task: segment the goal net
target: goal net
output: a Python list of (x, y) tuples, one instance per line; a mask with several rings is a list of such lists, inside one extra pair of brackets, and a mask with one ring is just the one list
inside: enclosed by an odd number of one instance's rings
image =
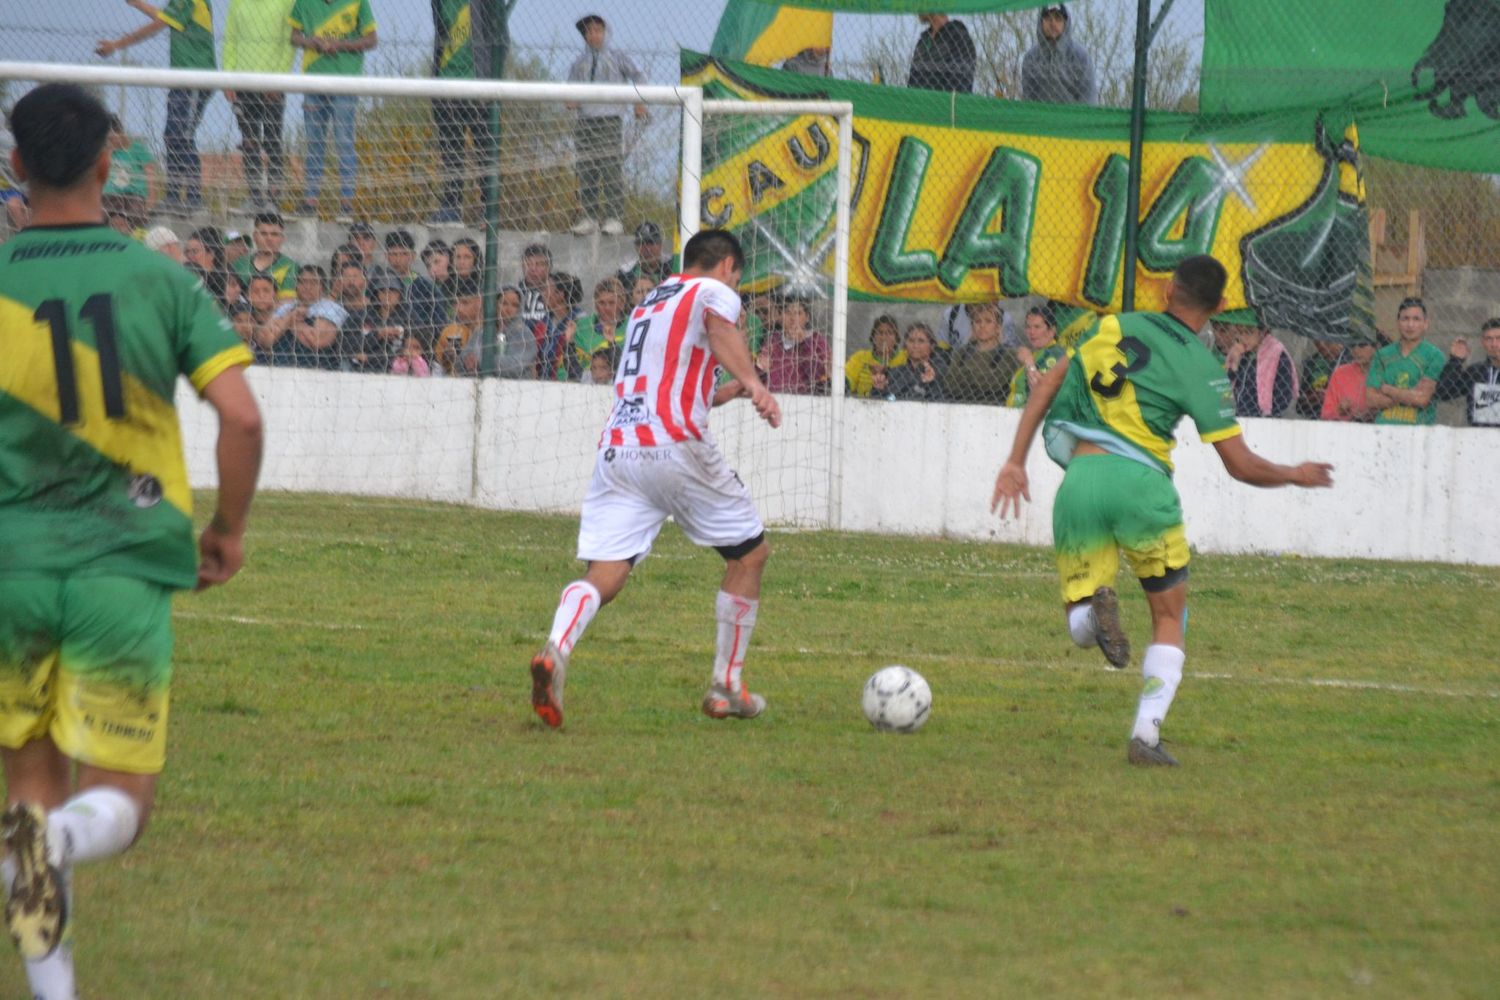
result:
[[(834, 431), (844, 343), (835, 249), (847, 213), (829, 212), (836, 195), (838, 150), (828, 160), (819, 211), (746, 200), (724, 221), (725, 194), (700, 191), (703, 180), (733, 175), (746, 137), (786, 132), (815, 119), (836, 144), (840, 120), (821, 105), (819, 119), (787, 106), (706, 111), (697, 88), (208, 73), (32, 64), (0, 64), (7, 105), (39, 82), (79, 82), (95, 91), (119, 120), (105, 205), (110, 224), (194, 268), (258, 357), (250, 376), (268, 420), (264, 489), (417, 497), (511, 509), (576, 511), (587, 484), (630, 310), (673, 267), (682, 242), (703, 223), (731, 227), (746, 244), (745, 333), (759, 351), (789, 302), (826, 345), (822, 374), (780, 392), (786, 423), (772, 432), (741, 402), (716, 410), (710, 427), (774, 525), (827, 525), (834, 515)], [(212, 486), (214, 422), (211, 413), (184, 398), (180, 406), (194, 485)]]

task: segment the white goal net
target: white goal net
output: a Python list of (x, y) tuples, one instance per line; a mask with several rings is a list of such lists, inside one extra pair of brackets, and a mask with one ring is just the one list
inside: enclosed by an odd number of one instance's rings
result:
[[(851, 120), (848, 107), (815, 104), (706, 108), (697, 88), (208, 73), (0, 63), (7, 106), (37, 82), (73, 81), (93, 89), (120, 120), (105, 206), (109, 223), (195, 268), (258, 356), (251, 377), (269, 422), (264, 488), (418, 497), (513, 509), (574, 511), (582, 497), (610, 396), (621, 330), (635, 302), (672, 269), (677, 248), (701, 224), (727, 224), (747, 249), (745, 327), (755, 349), (774, 353), (807, 330), (824, 342), (822, 370), (790, 383), (776, 360), (785, 424), (772, 432), (741, 402), (716, 411), (711, 427), (773, 524), (827, 526), (837, 517), (835, 430), (841, 403), (847, 210), (837, 205), (838, 183), (847, 184), (847, 152), (833, 148), (815, 211), (776, 199), (742, 205), (724, 221), (725, 192), (700, 191), (702, 179), (733, 175), (744, 138), (817, 127), (835, 146)], [(210, 486), (213, 430), (211, 414), (181, 406), (195, 484)]]

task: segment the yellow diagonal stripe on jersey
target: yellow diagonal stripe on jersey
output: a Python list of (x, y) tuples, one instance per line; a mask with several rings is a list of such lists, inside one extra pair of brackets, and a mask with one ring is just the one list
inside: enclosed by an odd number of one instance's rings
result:
[[(1161, 440), (1146, 424), (1137, 401), (1135, 384), (1126, 379), (1122, 392), (1109, 399), (1096, 392), (1090, 394), (1103, 422), (1117, 434), (1159, 460), (1170, 470), (1172, 466), (1170, 442)], [(1116, 365), (1125, 367), (1130, 361), (1120, 349), (1122, 334), (1116, 316), (1106, 316), (1101, 320), (1098, 332), (1077, 348), (1078, 360), (1084, 364), (1085, 382), (1096, 373), (1106, 373), (1106, 377), (1112, 382), (1116, 376), (1110, 375)]]
[(71, 347), (80, 418), (76, 424), (62, 425), (50, 325), (34, 320), (32, 308), (14, 300), (0, 296), (0, 390), (57, 424), (119, 466), (154, 476), (162, 485), (164, 499), (190, 518), (193, 504), (182, 455), (181, 437), (175, 407), (128, 373), (121, 374), (126, 418), (112, 421), (105, 416), (101, 368), (96, 350), (73, 340)]
[(471, 21), (471, 10), (470, 6), (465, 6), (458, 14), (449, 32), (448, 41), (442, 53), (440, 60), (440, 66), (446, 66), (464, 45), (469, 42), (472, 30)]

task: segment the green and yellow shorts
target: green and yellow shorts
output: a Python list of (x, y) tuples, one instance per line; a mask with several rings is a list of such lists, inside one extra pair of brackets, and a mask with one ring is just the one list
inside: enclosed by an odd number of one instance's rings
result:
[(173, 639), (170, 614), (172, 591), (158, 584), (130, 577), (39, 575), (0, 575), (0, 746), (14, 749), (48, 735), (65, 754), (77, 761), (105, 769), (142, 774), (158, 773), (164, 767)]
[(1072, 603), (1091, 597), (1099, 587), (1114, 586), (1121, 549), (1145, 590), (1164, 591), (1186, 579), (1189, 555), (1178, 494), (1169, 477), (1136, 461), (1118, 456), (1092, 454), (1071, 459), (1053, 505), (1053, 532), (1064, 603)]

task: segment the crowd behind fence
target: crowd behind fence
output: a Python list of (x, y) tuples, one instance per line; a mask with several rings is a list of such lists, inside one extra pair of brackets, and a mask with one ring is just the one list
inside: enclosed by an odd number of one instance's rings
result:
[[(477, 375), (583, 382), (604, 380), (617, 353), (620, 327), (647, 287), (669, 270), (677, 132), (669, 116), (630, 107), (501, 104), (497, 115), (478, 102), (375, 100), (321, 101), (297, 96), (121, 89), (105, 95), (120, 113), (107, 203), (109, 222), (195, 267), (264, 364), (435, 377)], [(1373, 256), (1379, 343), (1341, 344), (1309, 340), (1256, 326), (1216, 325), (1207, 342), (1223, 360), (1240, 415), (1431, 423), (1448, 399), (1447, 422), (1500, 423), (1494, 396), (1500, 362), (1500, 195), (1493, 178), (1448, 174), (1378, 164), (1366, 179), (1381, 221)], [(1033, 382), (1060, 356), (1070, 336), (1057, 322), (1067, 308), (1035, 297), (959, 305), (913, 302), (859, 305), (851, 315), (848, 358), (830, 357), (826, 295), (766, 286), (747, 296), (742, 325), (773, 390), (826, 393), (833, 365), (843, 365), (850, 393), (878, 398), (1022, 405)], [(193, 47), (178, 24), (134, 3), (147, 27), (165, 22), (173, 37), (164, 64), (277, 71), (303, 60), (303, 71), (443, 75), (458, 46), (444, 43), (441, 15), (428, 25), (412, 5), (361, 2), (351, 23), (322, 34), (300, 5), (287, 1), (289, 21), (270, 32), (215, 4)], [(907, 64), (889, 51), (873, 64), (887, 82), (1054, 101), (1085, 104), (1112, 98), (1092, 63), (1107, 57), (1072, 40), (1077, 22), (1040, 14), (1034, 38), (1021, 41), (1011, 71), (988, 70), (961, 21), (923, 14)], [(679, 56), (632, 23), (618, 49), (604, 35), (606, 13), (577, 20), (578, 43), (517, 44), (508, 63), (512, 76), (585, 82), (676, 82)], [(497, 327), (482, 334), (482, 255), (476, 229), (485, 219), (483, 150), (495, 127), (500, 129), (498, 213), (503, 230), (535, 237), (519, 260), (499, 262), (503, 285), (494, 304)], [(616, 268), (578, 275), (551, 266), (559, 242), (624, 235), (639, 253)], [(1423, 282), (1436, 270), (1478, 272), (1462, 311), (1424, 292)], [(787, 64), (804, 73), (867, 75), (872, 62), (811, 49)], [(281, 252), (286, 219), (315, 220), (318, 243)], [(1403, 401), (1355, 391), (1360, 376), (1374, 388), (1389, 367)], [(102, 56), (129, 51), (139, 30), (91, 41)], [(5, 193), (8, 228), (24, 225), (24, 201), (12, 184)], [(76, 49), (79, 30), (56, 29)]]

